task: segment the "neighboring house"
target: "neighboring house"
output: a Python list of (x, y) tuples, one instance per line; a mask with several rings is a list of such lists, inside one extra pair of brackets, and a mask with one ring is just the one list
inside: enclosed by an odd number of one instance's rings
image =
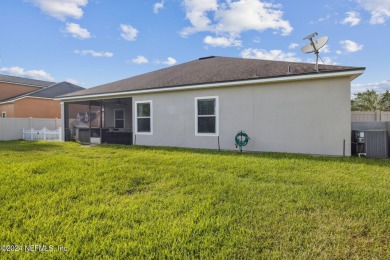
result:
[(60, 103), (58, 100), (54, 100), (54, 97), (85, 89), (67, 82), (63, 82), (59, 83), (35, 80), (4, 75), (0, 75), (0, 110), (2, 118), (25, 118), (29, 117), (38, 118), (61, 118), (61, 112)]
[(363, 73), (366, 68), (326, 65), (320, 65), (318, 74), (314, 68), (314, 64), (250, 59), (219, 57), (211, 56), (107, 84), (61, 96), (65, 140), (77, 139), (81, 141), (95, 143), (134, 143), (138, 145), (165, 146), (236, 150), (234, 136), (243, 129), (251, 139), (244, 150), (334, 155), (351, 155), (350, 143), (351, 137), (350, 82)]

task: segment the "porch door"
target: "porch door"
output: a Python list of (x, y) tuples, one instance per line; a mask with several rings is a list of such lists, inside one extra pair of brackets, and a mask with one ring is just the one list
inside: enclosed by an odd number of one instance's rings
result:
[(91, 101), (88, 116), (89, 114), (90, 130), (90, 143), (93, 144), (100, 144), (101, 142), (101, 135), (102, 135), (101, 131), (102, 119), (103, 115), (101, 107), (100, 100), (98, 101)]

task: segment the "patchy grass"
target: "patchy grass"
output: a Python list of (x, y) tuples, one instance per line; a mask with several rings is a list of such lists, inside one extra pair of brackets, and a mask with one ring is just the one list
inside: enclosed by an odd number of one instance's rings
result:
[[(95, 147), (83, 146), (73, 143), (19, 142), (0, 142), (0, 245), (24, 246), (22, 252), (0, 252), (0, 258), (73, 258), (77, 259), (98, 258), (177, 258), (257, 259), (261, 258), (314, 259), (390, 259), (390, 160), (371, 160), (359, 158), (336, 158), (281, 154), (247, 154), (185, 149), (103, 145)], [(28, 245), (46, 246), (52, 252), (45, 252), (38, 248), (33, 252), (25, 252)], [(59, 251), (58, 246), (66, 247), (67, 251)]]

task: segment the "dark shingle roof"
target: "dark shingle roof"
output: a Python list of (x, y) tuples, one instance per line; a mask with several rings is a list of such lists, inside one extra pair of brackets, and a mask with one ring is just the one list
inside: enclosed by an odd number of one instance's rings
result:
[(62, 82), (31, 92), (30, 93), (16, 96), (3, 100), (0, 101), (1, 103), (5, 102), (9, 102), (13, 101), (17, 99), (28, 97), (52, 98), (63, 95), (82, 90), (84, 90), (85, 89), (81, 87), (68, 82)]
[[(150, 89), (184, 86), (202, 84), (227, 82), (249, 80), (288, 76), (295, 76), (309, 74), (317, 74), (312, 63), (303, 63), (239, 58), (217, 57), (207, 57), (159, 70), (143, 74), (133, 77), (102, 85), (69, 94), (61, 97), (72, 97), (97, 94), (112, 93)], [(361, 67), (354, 67), (327, 65), (319, 65), (319, 69), (320, 73), (324, 73), (365, 69)], [(292, 70), (288, 74), (288, 65)]]
[(28, 96), (32, 97), (53, 98), (63, 95), (82, 90), (84, 90), (85, 89), (81, 87), (68, 82), (62, 82), (51, 86), (31, 93), (26, 96)]
[(23, 78), (14, 76), (4, 75), (0, 74), (0, 82), (4, 82), (11, 83), (26, 85), (31, 86), (43, 87), (47, 87), (52, 85), (56, 83), (54, 82), (53, 82), (38, 80), (26, 78)]

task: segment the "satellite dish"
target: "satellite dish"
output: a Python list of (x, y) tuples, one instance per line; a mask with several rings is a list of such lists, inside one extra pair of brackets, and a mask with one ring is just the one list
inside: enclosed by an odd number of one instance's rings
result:
[(304, 38), (305, 41), (306, 39), (310, 40), (310, 43), (304, 46), (301, 50), (304, 53), (315, 53), (316, 55), (316, 62), (315, 69), (318, 73), (319, 72), (318, 67), (319, 52), (319, 50), (325, 46), (329, 39), (329, 37), (325, 36), (322, 37), (314, 40), (313, 38), (319, 34), (316, 32)]
[(313, 39), (313, 43), (310, 43), (304, 46), (301, 50), (304, 53), (312, 53), (318, 51), (323, 47), (325, 46), (325, 45), (328, 41), (329, 37), (325, 36), (322, 37), (318, 39), (314, 40)]

